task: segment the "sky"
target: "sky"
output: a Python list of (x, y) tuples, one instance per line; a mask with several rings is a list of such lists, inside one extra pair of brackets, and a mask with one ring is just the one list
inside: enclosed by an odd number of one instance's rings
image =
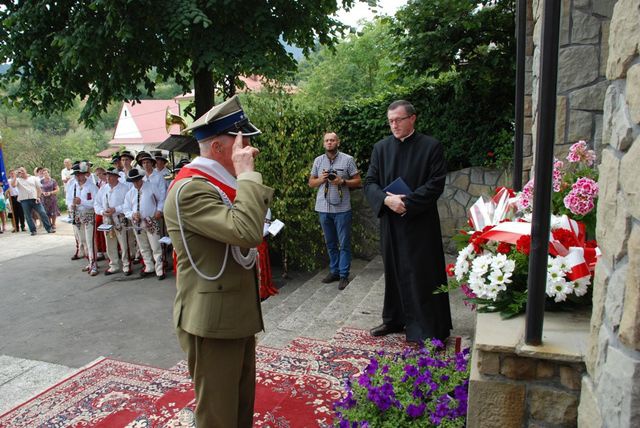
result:
[[(362, 20), (370, 21), (374, 16), (366, 2), (359, 2), (348, 12), (342, 10), (336, 14), (339, 20), (346, 24), (357, 28), (359, 27), (358, 22)], [(393, 16), (398, 9), (406, 4), (408, 0), (378, 0), (378, 5), (377, 10), (379, 15), (386, 15)]]

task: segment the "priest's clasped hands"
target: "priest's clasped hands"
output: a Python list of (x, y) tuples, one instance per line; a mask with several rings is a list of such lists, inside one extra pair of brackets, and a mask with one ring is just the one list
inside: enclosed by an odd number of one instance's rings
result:
[(387, 196), (384, 200), (384, 204), (397, 214), (403, 215), (407, 212), (403, 199), (407, 196), (402, 194), (394, 194), (386, 191)]

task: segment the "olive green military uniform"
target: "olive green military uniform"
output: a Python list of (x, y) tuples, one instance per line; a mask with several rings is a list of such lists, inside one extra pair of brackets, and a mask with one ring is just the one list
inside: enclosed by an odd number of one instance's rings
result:
[(198, 275), (187, 256), (178, 223), (178, 207), (187, 245), (196, 266), (205, 276), (216, 276), (222, 267), (227, 243), (247, 249), (258, 245), (262, 239), (264, 219), (274, 191), (263, 185), (259, 172), (247, 172), (238, 176), (236, 197), (232, 209), (226, 206), (218, 192), (203, 178), (195, 177), (181, 188), (177, 207), (176, 193), (186, 179), (174, 183), (168, 194), (164, 209), (167, 229), (177, 255), (177, 292), (173, 313), (180, 343), (188, 357), (189, 370), (195, 384), (197, 405), (196, 418), (199, 427), (252, 427), (255, 386), (255, 334), (263, 329), (263, 324), (255, 269), (243, 269), (229, 253), (223, 274), (216, 280), (207, 280)]

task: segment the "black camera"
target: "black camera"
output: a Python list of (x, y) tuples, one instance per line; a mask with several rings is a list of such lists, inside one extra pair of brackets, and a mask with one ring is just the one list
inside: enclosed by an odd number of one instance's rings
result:
[(337, 177), (337, 171), (334, 169), (330, 169), (326, 172), (328, 172), (327, 179), (330, 181), (332, 181), (336, 179)]

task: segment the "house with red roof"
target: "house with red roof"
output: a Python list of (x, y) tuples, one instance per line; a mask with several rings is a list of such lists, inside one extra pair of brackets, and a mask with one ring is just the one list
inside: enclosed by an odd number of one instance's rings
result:
[(165, 118), (167, 110), (176, 115), (180, 114), (180, 107), (177, 100), (142, 100), (138, 103), (127, 102), (123, 103), (116, 125), (113, 137), (108, 143), (108, 148), (98, 154), (99, 157), (107, 158), (117, 151), (124, 149), (134, 152), (153, 150), (161, 143), (168, 138), (170, 133), (176, 134), (180, 132), (178, 125), (173, 125), (167, 133)]

